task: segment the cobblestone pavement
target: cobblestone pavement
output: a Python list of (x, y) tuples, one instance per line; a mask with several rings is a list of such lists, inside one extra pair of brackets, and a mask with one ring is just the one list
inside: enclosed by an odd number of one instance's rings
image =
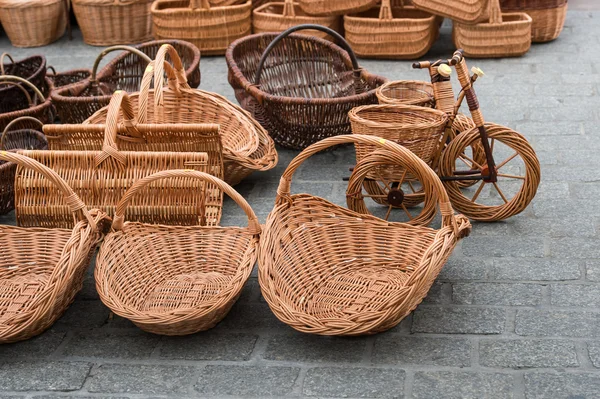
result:
[[(229, 316), (212, 331), (174, 339), (146, 334), (127, 321), (110, 315), (108, 309), (100, 302), (90, 273), (84, 288), (66, 314), (49, 331), (30, 341), (0, 347), (0, 398), (78, 398), (215, 397), (484, 398), (600, 398), (600, 247), (598, 243), (600, 179), (600, 142), (597, 128), (600, 120), (600, 11), (570, 10), (564, 32), (556, 42), (534, 46), (524, 58), (472, 62), (488, 73), (477, 85), (486, 119), (510, 126), (523, 133), (534, 145), (542, 164), (542, 181), (536, 200), (523, 214), (497, 224), (474, 223), (473, 234), (459, 245), (424, 303), (394, 330), (374, 336), (348, 339), (303, 335), (278, 322), (264, 303), (254, 274)], [(300, 170), (294, 189), (323, 196), (343, 205), (345, 187), (342, 178), (354, 161), (351, 148), (343, 148), (313, 158)], [(3, 37), (0, 46), (17, 57), (42, 52), (58, 70), (90, 66), (98, 49), (84, 45), (77, 31), (75, 39), (39, 49), (13, 49)], [(295, 152), (280, 150), (280, 165), (269, 173), (256, 174), (238, 186), (263, 221), (272, 206), (279, 177)], [(226, 79), (226, 67), (223, 57), (202, 58), (202, 87), (235, 99)], [(407, 62), (364, 61), (362, 66), (393, 79), (428, 79), (425, 71), (411, 71)], [(453, 52), (447, 25), (439, 42), (426, 58), (445, 56)], [(242, 213), (229, 201), (226, 205), (224, 223), (243, 223)], [(14, 223), (14, 214), (0, 219), (0, 223)]]

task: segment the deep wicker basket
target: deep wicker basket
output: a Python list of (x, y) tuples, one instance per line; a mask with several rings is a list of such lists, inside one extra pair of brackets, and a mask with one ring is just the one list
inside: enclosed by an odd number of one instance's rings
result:
[[(227, 51), (226, 58), (229, 70), (229, 81), (234, 89), (237, 100), (269, 133), (278, 144), (288, 148), (301, 149), (326, 137), (351, 133), (347, 112), (357, 106), (376, 103), (375, 89), (385, 82), (385, 78), (371, 74), (359, 67), (352, 49), (336, 32), (318, 25), (299, 25), (279, 34), (267, 33), (252, 35), (234, 42)], [(323, 39), (291, 33), (302, 29), (317, 29), (326, 31), (329, 35), (336, 36), (343, 48)]]
[(487, 21), (490, 16), (490, 11), (489, 7), (491, 0), (412, 0), (412, 4), (418, 8), (429, 13), (443, 17), (449, 18), (457, 22), (465, 24), (473, 24)]
[(18, 47), (35, 47), (47, 45), (59, 39), (64, 33), (67, 26), (69, 10), (68, 0), (0, 0), (0, 21), (13, 46)]
[(546, 42), (554, 40), (559, 36), (563, 29), (566, 17), (568, 6), (568, 0), (501, 0), (501, 7), (503, 11), (510, 12), (518, 11), (527, 13), (532, 19), (532, 42)]
[(433, 86), (431, 83), (423, 81), (390, 81), (379, 87), (376, 92), (377, 97), (380, 104), (393, 104), (412, 105), (431, 108), (435, 107), (435, 101), (434, 97)]
[[(44, 124), (53, 122), (55, 117), (55, 110), (51, 102), (49, 93), (52, 91), (52, 83), (49, 79), (45, 79), (40, 89), (25, 79), (16, 76), (8, 75), (0, 75), (0, 85), (7, 83), (18, 84), (22, 85), (23, 90), (18, 89), (26, 99), (27, 98), (28, 103), (26, 107), (17, 110), (6, 112), (0, 112), (0, 130), (4, 130), (11, 121), (22, 116), (30, 116), (40, 120)], [(33, 96), (29, 96), (29, 91), (34, 92)], [(46, 96), (44, 93), (48, 93)]]
[[(36, 55), (25, 58), (19, 61), (15, 61), (7, 52), (0, 55), (0, 75), (8, 75), (20, 77), (28, 81), (36, 87), (43, 88), (45, 83), (46, 69), (46, 60), (44, 56), (40, 55)], [(18, 82), (10, 82), (6, 81), (0, 84), (0, 113), (10, 112), (30, 107), (30, 98), (35, 96), (35, 92), (27, 85), (22, 84)], [(22, 91), (27, 89), (28, 96)], [(8, 57), (9, 62), (5, 62)]]
[(321, 16), (326, 15), (341, 15), (359, 12), (367, 10), (375, 5), (379, 0), (299, 0), (299, 4), (303, 11), (310, 15), (317, 15)]

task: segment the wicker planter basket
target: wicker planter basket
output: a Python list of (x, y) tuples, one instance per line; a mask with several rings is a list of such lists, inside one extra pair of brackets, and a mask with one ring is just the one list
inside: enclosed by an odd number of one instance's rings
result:
[[(396, 325), (422, 301), (457, 242), (470, 231), (470, 224), (464, 216), (454, 214), (447, 195), (440, 180), (426, 164), (408, 150), (390, 141), (370, 136), (350, 135), (329, 138), (313, 145), (293, 159), (281, 178), (275, 206), (269, 215), (260, 241), (258, 278), (263, 296), (279, 320), (302, 332), (326, 335), (356, 335), (371, 334), (386, 330)], [(439, 199), (443, 225), (440, 230), (401, 223), (391, 223), (367, 214), (356, 213), (309, 194), (290, 194), (292, 176), (297, 169), (310, 155), (332, 146), (346, 143), (356, 143), (379, 146), (378, 153), (405, 167), (431, 187)]]
[[(49, 146), (45, 136), (41, 131), (42, 123), (38, 120), (31, 117), (22, 117), (14, 120), (9, 123), (4, 130), (0, 139), (0, 151), (10, 151), (14, 152), (21, 149), (34, 149), (45, 150)], [(17, 165), (10, 162), (0, 161), (0, 215), (6, 214), (14, 209), (14, 184)]]
[[(212, 328), (225, 317), (237, 299), (256, 262), (259, 237), (261, 228), (256, 216), (246, 201), (229, 185), (211, 175), (189, 170), (159, 172), (140, 180), (129, 189), (118, 205), (112, 232), (107, 235), (99, 253), (95, 271), (96, 287), (102, 301), (116, 314), (130, 320), (140, 328), (151, 333), (167, 335), (186, 335)], [(202, 183), (216, 186), (229, 195), (244, 211), (248, 218), (248, 227), (207, 227), (161, 226), (124, 221), (124, 215), (132, 198), (140, 195), (143, 188), (149, 184), (166, 178), (188, 180), (195, 179)]]
[(473, 24), (487, 21), (490, 16), (489, 3), (494, 0), (412, 0), (412, 4), (416, 7), (429, 13), (443, 17), (449, 18), (457, 22), (465, 24)]
[[(42, 88), (45, 84), (46, 68), (46, 60), (44, 56), (40, 55), (31, 56), (16, 62), (7, 52), (0, 55), (0, 75), (8, 75), (20, 77), (28, 81), (36, 87)], [(35, 96), (35, 92), (27, 85), (21, 84), (18, 82), (11, 82), (5, 81), (0, 84), (0, 113), (4, 113), (30, 107), (30, 98)], [(23, 92), (24, 88), (29, 94), (29, 96)]]
[(453, 39), (457, 48), (463, 48), (465, 56), (476, 58), (492, 58), (520, 56), (527, 53), (531, 45), (531, 32), (532, 20), (530, 16), (524, 13), (502, 13), (499, 4), (499, 0), (491, 0), (490, 22), (473, 25), (467, 25), (456, 22), (453, 26)]
[(341, 15), (363, 11), (367, 10), (375, 5), (379, 0), (299, 0), (299, 4), (303, 11), (310, 15)]
[[(280, 34), (266, 33), (248, 36), (233, 43), (227, 51), (226, 58), (229, 70), (229, 81), (234, 89), (237, 100), (269, 133), (278, 144), (288, 148), (301, 149), (326, 137), (350, 133), (350, 125), (347, 114), (353, 107), (376, 103), (375, 89), (385, 82), (385, 78), (371, 74), (360, 68), (350, 46), (334, 31), (318, 25), (298, 25)], [(324, 39), (291, 33), (303, 29), (320, 29), (336, 37), (344, 49)]]
[(435, 101), (433, 89), (433, 85), (431, 83), (423, 81), (390, 81), (379, 87), (376, 92), (377, 97), (380, 104), (412, 105), (431, 108), (435, 108)]
[(568, 6), (568, 0), (501, 0), (501, 7), (504, 12), (512, 12), (516, 11), (527, 13), (532, 19), (532, 42), (547, 42), (558, 38), (563, 29), (566, 17)]
[[(0, 304), (0, 343), (8, 343), (28, 339), (41, 333), (52, 325), (66, 310), (82, 286), (86, 270), (104, 231), (108, 225), (105, 215), (97, 211), (88, 212), (87, 207), (64, 181), (52, 170), (27, 157), (9, 152), (0, 152), (0, 160), (16, 163), (21, 170), (31, 170), (46, 182), (48, 186), (56, 187), (64, 201), (68, 201), (72, 214), (77, 221), (73, 229), (28, 228), (0, 225), (0, 239), (3, 244), (0, 260), (0, 290), (2, 297)], [(46, 205), (51, 207), (53, 198), (46, 197)]]
[(101, 46), (107, 46), (121, 44), (130, 44), (144, 42), (152, 39), (150, 7), (154, 0), (72, 0), (73, 8), (79, 26), (82, 32), (84, 42), (90, 45)]
[(152, 6), (153, 35), (158, 39), (183, 39), (195, 44), (204, 55), (223, 55), (230, 43), (251, 33), (251, 25), (252, 5), (250, 0), (238, 5), (215, 7), (211, 6), (208, 0), (156, 0)]
[[(51, 102), (50, 95), (45, 95), (42, 93), (50, 93), (52, 89), (52, 83), (49, 79), (45, 79), (44, 83), (41, 90), (25, 79), (16, 76), (8, 75), (0, 75), (0, 85), (6, 83), (19, 84), (23, 87), (18, 89), (29, 103), (26, 108), (19, 109), (14, 111), (6, 112), (0, 112), (0, 129), (4, 130), (11, 121), (22, 116), (30, 116), (40, 120), (44, 124), (54, 122), (55, 110)], [(30, 96), (28, 91), (32, 91), (34, 95)]]
[(358, 14), (344, 16), (344, 27), (346, 39), (358, 56), (366, 58), (407, 59), (412, 59), (420, 57), (427, 53), (439, 35), (439, 26), (435, 16), (412, 7), (391, 7), (390, 0), (383, 0), (380, 7), (368, 10)]
[(47, 45), (59, 39), (64, 33), (67, 26), (68, 12), (68, 0), (0, 0), (0, 21), (13, 46), (18, 47), (35, 47)]
[[(266, 3), (253, 11), (253, 31), (255, 34), (269, 32), (280, 32), (297, 25), (309, 23), (313, 23), (325, 26), (335, 31), (340, 32), (341, 25), (339, 16), (311, 16), (302, 11), (296, 2), (292, 0), (285, 0), (285, 2), (274, 2)], [(301, 32), (304, 34), (318, 37), (329, 40), (333, 40), (334, 38), (321, 31), (315, 30), (309, 30)]]

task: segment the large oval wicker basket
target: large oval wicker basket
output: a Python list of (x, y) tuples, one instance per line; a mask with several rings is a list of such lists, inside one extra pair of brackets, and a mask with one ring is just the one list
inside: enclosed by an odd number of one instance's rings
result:
[[(298, 25), (280, 34), (266, 33), (248, 36), (233, 43), (227, 51), (226, 58), (229, 70), (229, 81), (234, 89), (237, 100), (269, 133), (278, 144), (288, 148), (301, 149), (326, 137), (351, 133), (347, 112), (357, 106), (376, 103), (375, 89), (385, 82), (385, 78), (371, 74), (360, 67), (350, 46), (334, 31), (318, 25)], [(326, 31), (330, 36), (335, 36), (344, 49), (324, 39), (291, 33), (305, 29), (317, 29)]]
[[(118, 205), (112, 232), (108, 234), (101, 247), (97, 260), (95, 275), (97, 290), (102, 301), (116, 314), (130, 320), (143, 330), (156, 334), (173, 335), (184, 335), (210, 329), (225, 317), (237, 299), (255, 264), (261, 227), (256, 216), (248, 204), (233, 188), (217, 178), (204, 173), (186, 170), (160, 172), (140, 180), (128, 190)], [(216, 185), (231, 197), (244, 211), (248, 218), (248, 227), (210, 227), (162, 226), (124, 221), (124, 215), (130, 201), (146, 184), (166, 178), (194, 179)]]
[(504, 12), (526, 12), (532, 19), (532, 42), (545, 42), (553, 40), (559, 36), (563, 29), (566, 17), (568, 6), (568, 0), (501, 0), (501, 7)]
[[(352, 135), (328, 138), (307, 148), (292, 161), (281, 178), (275, 206), (269, 215), (261, 238), (259, 256), (259, 282), (263, 296), (279, 320), (302, 332), (325, 335), (363, 335), (384, 331), (396, 325), (422, 301), (458, 241), (470, 231), (470, 224), (464, 216), (454, 214), (447, 195), (437, 175), (422, 161), (408, 150), (390, 141), (370, 136)], [(346, 143), (357, 143), (377, 146), (384, 156), (407, 168), (435, 191), (439, 199), (443, 225), (440, 230), (401, 223), (391, 223), (370, 215), (356, 213), (309, 194), (290, 194), (292, 175), (309, 156), (331, 146)]]
[(47, 45), (59, 39), (64, 33), (67, 26), (69, 11), (68, 0), (0, 0), (0, 21), (13, 46), (18, 47), (35, 47)]

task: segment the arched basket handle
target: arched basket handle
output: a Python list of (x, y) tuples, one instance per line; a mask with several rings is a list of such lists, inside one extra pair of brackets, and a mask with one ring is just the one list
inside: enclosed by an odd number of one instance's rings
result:
[[(180, 56), (175, 48), (169, 44), (164, 44), (159, 48), (154, 61), (154, 82), (155, 90), (154, 94), (155, 98), (155, 106), (163, 106), (165, 64), (169, 65), (166, 61), (166, 56), (168, 55), (171, 61), (173, 71), (172, 71), (176, 78), (176, 86), (175, 90), (178, 94), (181, 89), (189, 89), (190, 87), (187, 82), (186, 73)], [(173, 86), (170, 78), (169, 80), (170, 86)]]
[(138, 49), (130, 46), (120, 45), (115, 45), (117, 46), (112, 46), (105, 49), (98, 55), (93, 65), (92, 72), (90, 80), (93, 84), (97, 84), (97, 78), (96, 80), (97, 70), (100, 63), (105, 56), (111, 52), (122, 50), (130, 52), (137, 55), (148, 63), (152, 61), (149, 56), (144, 53)]
[(41, 132), (43, 127), (43, 123), (39, 120), (36, 118), (29, 116), (23, 116), (13, 120), (7, 124), (0, 138), (0, 150), (4, 150), (4, 143), (6, 134), (7, 134), (14, 125), (27, 121), (39, 126)]
[(45, 103), (46, 99), (39, 89), (29, 81), (23, 78), (18, 76), (8, 75), (0, 75), (0, 83), (7, 82), (13, 83), (16, 82), (25, 84), (29, 88), (33, 91), (40, 101), (40, 104)]

